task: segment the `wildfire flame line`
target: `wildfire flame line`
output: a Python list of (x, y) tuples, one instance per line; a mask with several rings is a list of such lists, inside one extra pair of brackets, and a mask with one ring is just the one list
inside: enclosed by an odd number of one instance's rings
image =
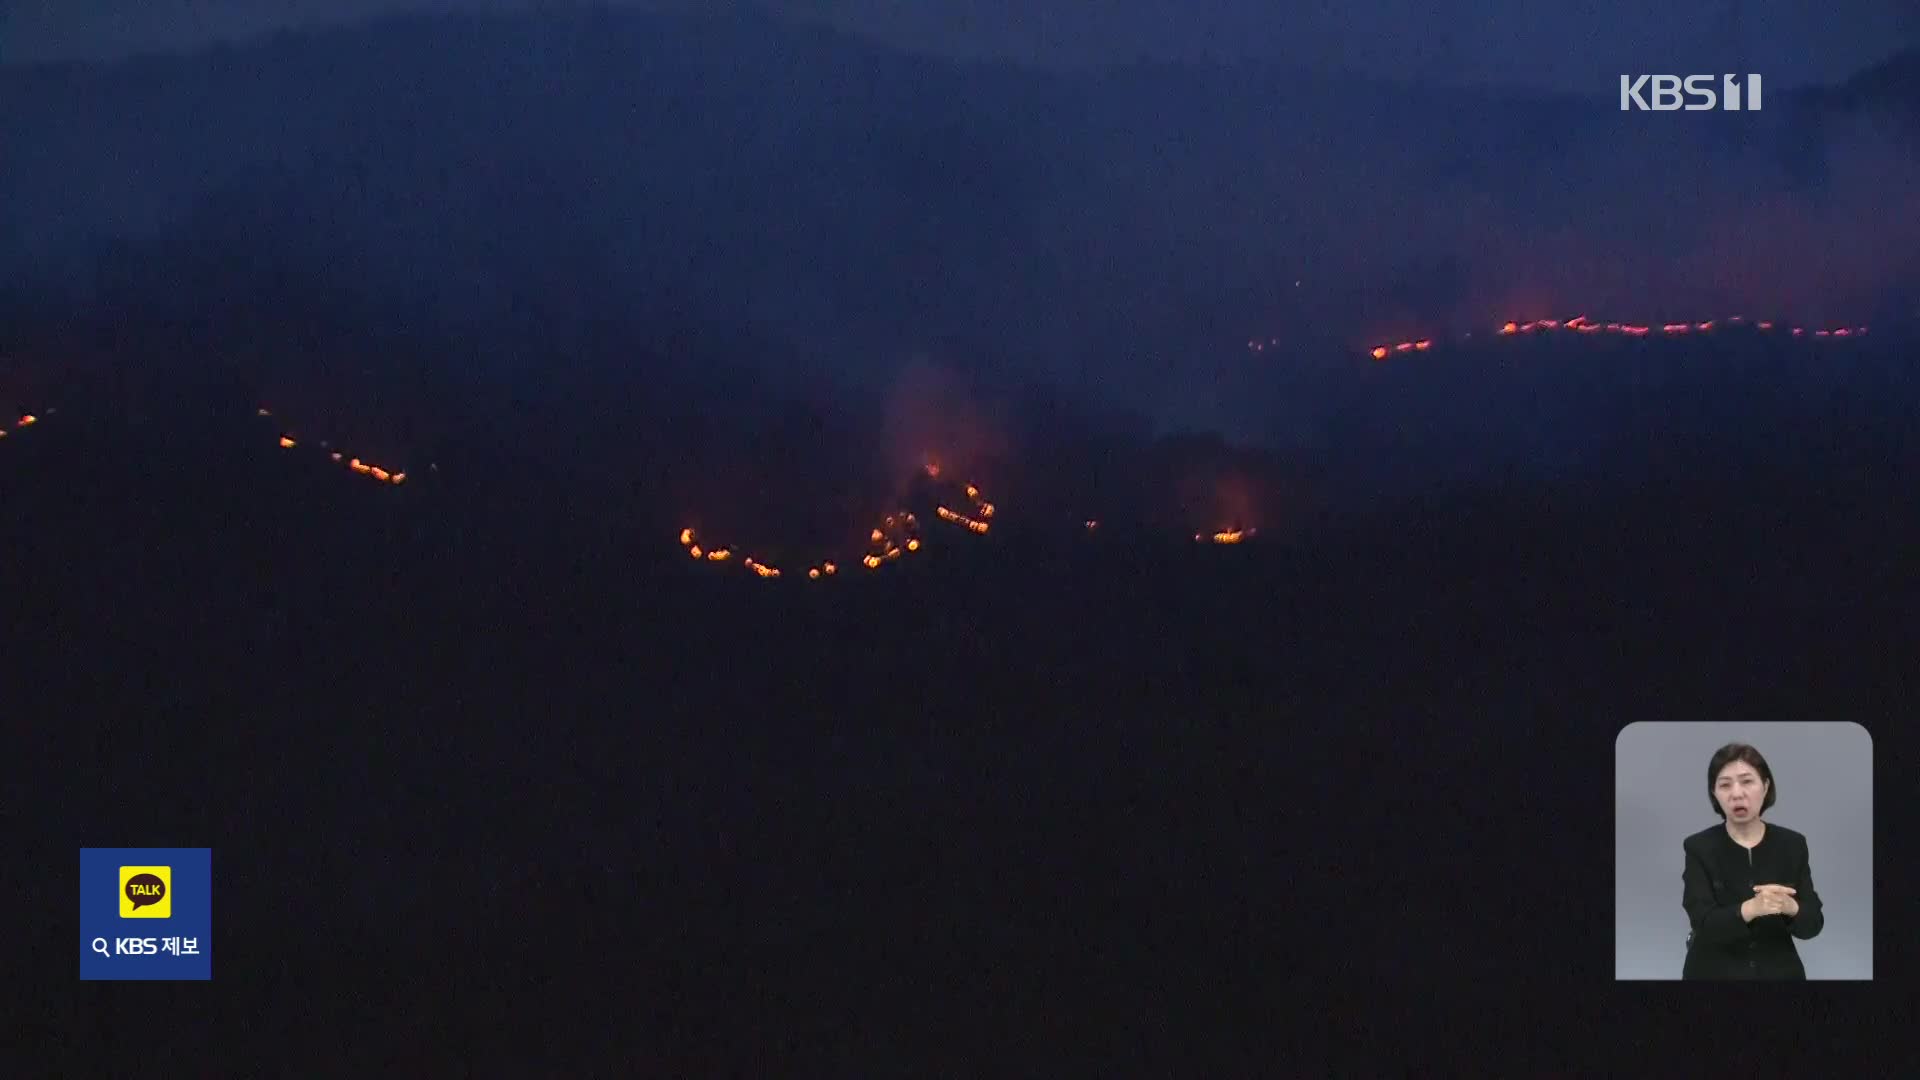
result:
[(960, 525), (977, 534), (984, 534), (988, 532), (990, 527), (988, 523), (976, 520), (953, 511), (944, 506), (936, 507), (937, 514), (943, 519)]
[[(323, 439), (319, 444), (320, 449), (329, 451), (327, 455), (332, 462), (345, 464), (350, 471), (367, 476), (381, 483), (396, 486), (405, 484), (408, 474), (403, 470), (390, 470), (386, 467), (365, 462), (357, 456), (349, 459), (340, 451), (330, 449), (330, 444)], [(301, 442), (290, 432), (283, 432), (276, 442), (281, 449), (297, 449)], [(268, 418), (274, 414), (262, 406), (256, 412), (257, 417)]]
[[(924, 546), (917, 533), (918, 520), (915, 514), (902, 510), (886, 517), (881, 525), (869, 532), (869, 549), (861, 558), (861, 564), (870, 570), (876, 570), (887, 562), (896, 560), (906, 553), (918, 552)], [(679, 532), (679, 542), (694, 560), (716, 563), (729, 561), (734, 553), (732, 548), (724, 547), (707, 550), (698, 545), (696, 529), (687, 526)], [(747, 555), (741, 564), (763, 579), (779, 579), (782, 575), (778, 568)], [(837, 576), (839, 568), (836, 560), (824, 560), (807, 568), (806, 578), (815, 581)]]
[[(1650, 337), (1657, 331), (1660, 335), (1672, 337), (1698, 333), (1712, 333), (1723, 320), (1717, 318), (1686, 322), (1670, 322), (1659, 325), (1613, 322), (1596, 323), (1583, 314), (1565, 320), (1539, 319), (1526, 322), (1506, 321), (1497, 328), (1497, 336), (1508, 337), (1544, 331), (1570, 331), (1583, 334), (1614, 334), (1635, 337)], [(1375, 345), (1367, 351), (1373, 360), (1382, 361), (1397, 353), (1426, 352), (1434, 346), (1434, 338), (1420, 338), (1411, 340)], [(1866, 336), (1869, 332), (1869, 326), (1833, 327), (1812, 331), (1816, 338)], [(1773, 320), (1761, 320), (1750, 324), (1742, 314), (1724, 318), (1726, 324), (1749, 325), (1761, 332), (1772, 332), (1777, 324)], [(1805, 336), (1807, 328), (1796, 325), (1789, 330), (1792, 336)], [(1256, 341), (1249, 344), (1253, 351), (1263, 351)]]

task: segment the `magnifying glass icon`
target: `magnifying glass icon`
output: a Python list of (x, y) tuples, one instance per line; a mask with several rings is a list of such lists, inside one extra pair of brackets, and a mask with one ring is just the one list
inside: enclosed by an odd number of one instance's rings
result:
[(111, 956), (107, 946), (107, 940), (103, 937), (97, 937), (92, 940), (91, 946), (93, 951), (104, 956)]

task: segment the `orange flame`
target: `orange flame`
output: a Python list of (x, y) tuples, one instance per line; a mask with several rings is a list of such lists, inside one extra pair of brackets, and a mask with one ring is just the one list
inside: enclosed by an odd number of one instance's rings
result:
[(944, 506), (936, 507), (939, 516), (946, 520), (962, 525), (977, 534), (985, 534), (989, 529), (988, 523), (974, 520), (954, 512)]

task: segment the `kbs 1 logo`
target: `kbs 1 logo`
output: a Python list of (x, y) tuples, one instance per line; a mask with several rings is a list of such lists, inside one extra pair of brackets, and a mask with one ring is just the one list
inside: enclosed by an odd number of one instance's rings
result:
[[(1620, 78), (1620, 111), (1706, 111), (1718, 108), (1727, 111), (1760, 111), (1762, 107), (1762, 77), (1758, 74), (1746, 74), (1744, 87), (1738, 74), (1720, 75), (1720, 90), (1717, 95), (1714, 86), (1716, 77), (1711, 75), (1642, 75), (1635, 77), (1622, 74)], [(1682, 105), (1683, 94), (1700, 100)]]

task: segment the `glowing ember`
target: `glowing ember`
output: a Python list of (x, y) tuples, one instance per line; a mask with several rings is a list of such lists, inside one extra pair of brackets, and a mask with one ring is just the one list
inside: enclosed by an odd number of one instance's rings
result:
[(690, 528), (685, 528), (681, 531), (679, 541), (682, 546), (684, 546), (692, 543), (694, 538), (694, 531)]
[(283, 435), (279, 440), (279, 446), (283, 448), (294, 448), (296, 444), (294, 439)]
[(18, 426), (23, 428), (34, 424), (38, 422), (38, 417), (29, 414), (19, 417)]
[(917, 539), (909, 539), (906, 546), (906, 550), (910, 552), (917, 552), (920, 547), (920, 541)]
[(989, 525), (985, 522), (977, 521), (955, 512), (943, 506), (936, 508), (939, 516), (945, 520), (962, 525), (977, 534), (984, 534), (989, 531)]
[(1374, 359), (1379, 360), (1383, 360), (1389, 355), (1389, 350), (1384, 346), (1377, 346), (1370, 352)]

